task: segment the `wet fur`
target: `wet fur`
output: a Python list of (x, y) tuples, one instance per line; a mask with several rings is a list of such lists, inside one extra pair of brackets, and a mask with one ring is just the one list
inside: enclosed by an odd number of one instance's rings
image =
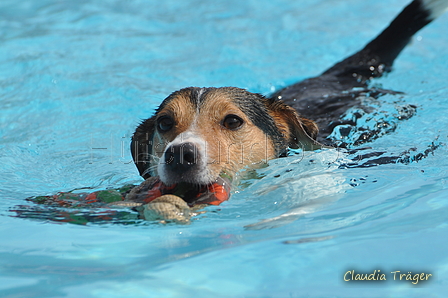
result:
[[(163, 181), (168, 184), (183, 182), (198, 184), (206, 184), (211, 183), (222, 173), (232, 176), (245, 167), (259, 165), (268, 160), (285, 154), (287, 147), (312, 149), (319, 145), (314, 140), (317, 134), (317, 127), (313, 121), (300, 117), (294, 109), (278, 101), (234, 87), (212, 88), (204, 88), (190, 87), (175, 92), (162, 102), (155, 115), (141, 124), (137, 129), (133, 137), (132, 154), (138, 168), (143, 177), (160, 176)], [(166, 149), (172, 144), (178, 144), (189, 139), (203, 152), (205, 160), (201, 173), (195, 177), (179, 175), (175, 177), (164, 172), (163, 156)], [(235, 131), (224, 128), (222, 122), (227, 115), (235, 115), (243, 119), (243, 125)], [(160, 132), (157, 128), (157, 121), (166, 116), (171, 117), (175, 122), (173, 128), (166, 132)]]
[[(143, 177), (160, 176), (162, 181), (168, 184), (183, 182), (195, 184), (210, 184), (220, 175), (224, 174), (230, 176), (249, 166), (258, 165), (269, 159), (285, 155), (287, 148), (301, 148), (311, 150), (324, 147), (318, 142), (324, 142), (335, 126), (346, 123), (341, 122), (341, 116), (350, 108), (356, 106), (363, 108), (359, 98), (366, 94), (375, 98), (394, 91), (369, 88), (369, 81), (391, 70), (393, 62), (415, 33), (437, 17), (448, 5), (448, 0), (414, 0), (399, 14), (387, 28), (360, 51), (331, 67), (320, 75), (289, 86), (268, 97), (241, 89), (232, 87), (216, 88), (203, 88), (191, 87), (174, 92), (164, 100), (153, 116), (139, 125), (132, 139), (131, 149), (135, 164)], [(183, 144), (191, 145), (199, 153), (197, 163), (194, 167), (175, 172), (176, 167), (164, 165), (169, 148), (177, 147), (178, 152)], [(243, 125), (236, 130), (229, 130), (223, 126), (223, 119), (230, 114), (236, 115), (243, 120)], [(171, 117), (175, 123), (171, 130), (164, 132), (157, 129), (158, 121), (165, 116)], [(318, 136), (318, 125), (322, 132)]]

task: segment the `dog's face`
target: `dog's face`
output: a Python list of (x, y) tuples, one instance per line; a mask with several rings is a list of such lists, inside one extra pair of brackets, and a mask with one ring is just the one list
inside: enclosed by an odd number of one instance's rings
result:
[(131, 149), (134, 161), (143, 177), (158, 176), (167, 185), (183, 182), (198, 185), (207, 185), (212, 183), (221, 175), (233, 177), (235, 173), (249, 166), (255, 166), (286, 153), (286, 147), (312, 149), (319, 145), (314, 140), (317, 133), (317, 128), (313, 121), (301, 118), (292, 108), (284, 104), (238, 88), (229, 87), (221, 88), (198, 88), (190, 87), (173, 93), (163, 101), (153, 117), (143, 122), (137, 129), (132, 139)]

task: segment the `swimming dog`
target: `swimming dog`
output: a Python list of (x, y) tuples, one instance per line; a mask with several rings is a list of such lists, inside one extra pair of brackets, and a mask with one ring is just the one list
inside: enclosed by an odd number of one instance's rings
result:
[(301, 148), (305, 150), (314, 150), (324, 147), (325, 138), (330, 134), (334, 127), (341, 123), (341, 116), (350, 108), (360, 104), (359, 96), (368, 92), (371, 96), (376, 97), (393, 91), (370, 88), (369, 81), (391, 71), (393, 62), (415, 33), (444, 12), (448, 5), (448, 0), (414, 0), (397, 16), (385, 30), (358, 52), (326, 70), (319, 76), (302, 81), (280, 90), (268, 97), (233, 87), (211, 88), (188, 87), (172, 93), (160, 105), (153, 116), (139, 124), (132, 138), (131, 149), (134, 162), (143, 178), (158, 176), (165, 185), (184, 183), (197, 187), (211, 184), (220, 176), (232, 177), (243, 169), (261, 164), (270, 159), (284, 156), (289, 148)]

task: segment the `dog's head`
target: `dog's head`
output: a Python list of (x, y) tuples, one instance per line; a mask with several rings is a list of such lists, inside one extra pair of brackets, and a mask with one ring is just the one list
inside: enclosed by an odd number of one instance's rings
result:
[(314, 122), (300, 117), (295, 110), (281, 102), (237, 88), (230, 87), (218, 88), (202, 88), (190, 87), (175, 92), (165, 99), (157, 110), (154, 116), (144, 121), (136, 130), (132, 139), (131, 150), (134, 161), (140, 173), (145, 179), (152, 176), (158, 176), (167, 185), (183, 182), (198, 185), (207, 185), (212, 183), (221, 175), (231, 176), (247, 166), (259, 165), (268, 160), (285, 154), (287, 147), (296, 148), (302, 147), (306, 150), (314, 149), (319, 145), (314, 140), (317, 133), (317, 127)]

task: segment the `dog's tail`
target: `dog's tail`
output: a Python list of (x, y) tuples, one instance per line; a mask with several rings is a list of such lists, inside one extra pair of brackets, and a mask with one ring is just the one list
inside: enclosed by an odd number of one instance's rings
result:
[(415, 33), (442, 14), (448, 7), (448, 0), (414, 0), (395, 18), (385, 30), (358, 52), (331, 67), (319, 76), (302, 81), (275, 92), (271, 97), (282, 101), (295, 109), (304, 117), (314, 120), (319, 125), (321, 137), (317, 139), (322, 142), (324, 137), (330, 134), (333, 129), (331, 123), (339, 123), (341, 115), (357, 103), (357, 94), (369, 90), (369, 95), (375, 97), (391, 91), (386, 90), (368, 89), (369, 80), (378, 77), (391, 70), (393, 62), (410, 40)]
[(409, 42), (414, 34), (429, 23), (444, 13), (448, 7), (448, 0), (414, 0), (394, 19), (386, 29), (360, 51), (338, 63), (323, 73), (325, 75), (332, 75), (340, 78), (345, 77), (345, 81), (350, 77), (355, 79), (362, 84), (372, 78), (379, 77), (385, 72), (390, 71), (394, 60)]

